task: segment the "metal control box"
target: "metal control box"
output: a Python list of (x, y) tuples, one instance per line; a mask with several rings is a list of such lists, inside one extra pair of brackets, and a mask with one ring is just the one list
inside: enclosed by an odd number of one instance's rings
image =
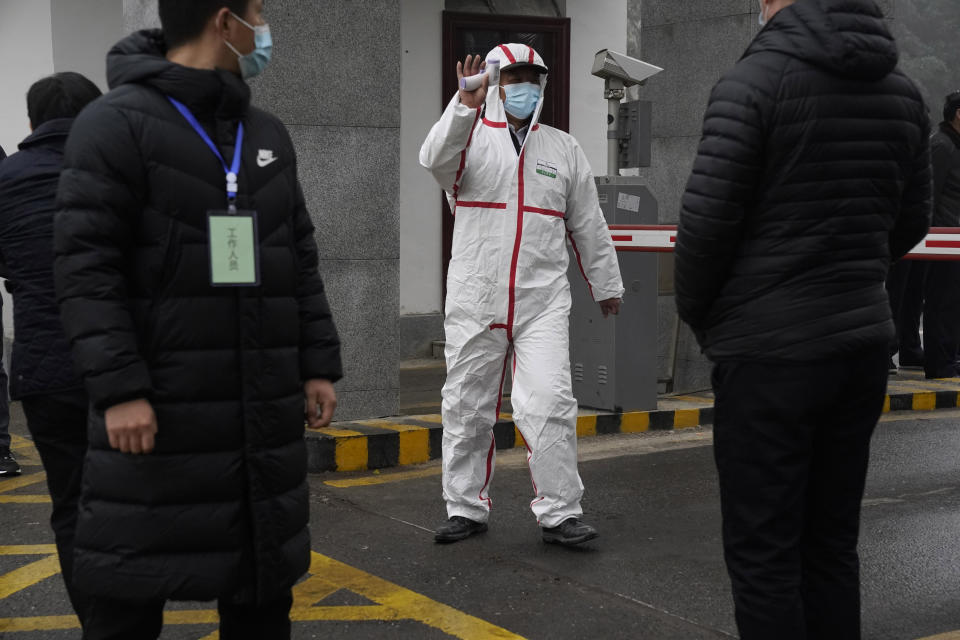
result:
[[(620, 251), (618, 257), (625, 290), (620, 316), (603, 318), (599, 305), (593, 300), (571, 247), (569, 277), (573, 302), (570, 320), (570, 348), (574, 397), (582, 407), (610, 411), (654, 410), (657, 406), (658, 270), (658, 257), (656, 253)], [(653, 225), (658, 223), (658, 203), (638, 177), (606, 177), (596, 178), (600, 206), (609, 225)]]

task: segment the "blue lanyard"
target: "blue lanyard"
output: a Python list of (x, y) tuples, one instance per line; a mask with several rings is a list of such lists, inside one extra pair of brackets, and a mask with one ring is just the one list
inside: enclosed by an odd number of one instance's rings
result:
[(168, 100), (174, 105), (220, 161), (226, 176), (226, 189), (229, 213), (236, 213), (236, 201), (238, 189), (237, 180), (241, 162), (242, 145), (244, 134), (244, 129), (242, 121), (238, 125), (235, 148), (232, 164), (229, 168), (221, 153), (192, 113), (184, 104), (167, 95)]

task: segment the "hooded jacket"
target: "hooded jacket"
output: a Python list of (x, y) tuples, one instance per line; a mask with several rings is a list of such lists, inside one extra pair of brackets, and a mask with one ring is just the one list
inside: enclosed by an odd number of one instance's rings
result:
[[(339, 342), (320, 278), (314, 233), (297, 177), (294, 147), (279, 120), (251, 106), (248, 86), (231, 72), (190, 69), (167, 61), (160, 31), (142, 31), (118, 43), (107, 56), (110, 92), (78, 116), (69, 141), (59, 190), (55, 240), (55, 281), (64, 324), (93, 405), (76, 537), (75, 580), (77, 587), (94, 595), (131, 599), (208, 599), (227, 597), (242, 602), (275, 597), (293, 584), (308, 568), (309, 547), (303, 381), (340, 378)], [(220, 162), (166, 96), (186, 104), (227, 159), (232, 158), (239, 121), (245, 126), (237, 208), (256, 211), (261, 284), (255, 287), (211, 287), (207, 231), (207, 211), (226, 209), (225, 175)], [(130, 456), (111, 449), (106, 436), (102, 411), (121, 402), (144, 397), (150, 399), (159, 421), (155, 450), (150, 455)]]
[(933, 226), (944, 227), (960, 227), (960, 134), (949, 123), (943, 122), (931, 140), (932, 152), (932, 163), (934, 179), (934, 203)]
[(930, 222), (931, 186), (928, 114), (917, 88), (897, 67), (898, 51), (874, 0), (800, 0), (779, 12), (758, 35), (737, 65), (714, 86), (705, 118), (703, 136), (682, 203), (676, 249), (675, 284), (679, 316), (693, 328), (704, 351), (713, 360), (817, 361), (889, 343), (894, 334), (884, 282), (891, 261), (902, 256), (924, 237)]
[(14, 299), (14, 325), (16, 329), (11, 358), (10, 395), (16, 400), (29, 396), (75, 390), (82, 387), (82, 382), (74, 367), (69, 344), (64, 333), (54, 292), (53, 267), (53, 230), (56, 190), (62, 167), (64, 148), (74, 119), (57, 119), (43, 123), (19, 145), (19, 151), (0, 164), (0, 262), (7, 266), (7, 287)]

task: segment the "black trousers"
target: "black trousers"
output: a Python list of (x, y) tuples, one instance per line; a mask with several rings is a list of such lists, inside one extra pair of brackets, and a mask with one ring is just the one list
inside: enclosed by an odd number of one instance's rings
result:
[[(97, 598), (91, 608), (91, 613), (82, 640), (156, 640), (161, 634), (164, 601), (142, 602)], [(289, 591), (276, 599), (256, 605), (250, 604), (234, 604), (224, 601), (217, 602), (220, 621), (219, 636), (221, 640), (289, 640), (291, 632), (289, 613), (292, 603), (292, 593)]]
[(855, 640), (860, 638), (860, 607), (858, 542), (860, 509), (868, 463), (870, 438), (881, 413), (887, 383), (888, 345), (879, 345), (872, 350), (831, 361), (806, 364), (743, 362), (718, 363), (714, 369), (715, 411), (715, 458), (719, 475), (725, 558), (733, 589), (736, 617), (742, 640)]
[(934, 262), (929, 265), (925, 287), (925, 300), (923, 324), (924, 330), (924, 365), (925, 373), (928, 378), (952, 377), (958, 375), (958, 356), (960, 356), (960, 263), (950, 261)]
[(886, 283), (887, 290), (896, 331), (896, 337), (890, 348), (890, 355), (900, 352), (900, 365), (922, 365), (922, 350), (919, 332), (921, 314), (923, 310), (924, 289), (927, 273), (927, 263), (922, 261), (900, 260), (891, 267)]
[(924, 292), (928, 269), (930, 263), (923, 261), (907, 261), (911, 263), (908, 280), (906, 287), (899, 317), (898, 334), (900, 358), (900, 365), (923, 365), (923, 351), (920, 335), (921, 318), (924, 305)]
[(88, 401), (86, 393), (77, 391), (27, 397), (21, 400), (28, 427), (46, 472), (48, 489), (52, 503), (51, 527), (54, 533), (62, 574), (72, 606), (82, 624), (87, 620), (91, 599), (72, 587), (73, 546), (84, 458), (87, 448), (87, 423)]

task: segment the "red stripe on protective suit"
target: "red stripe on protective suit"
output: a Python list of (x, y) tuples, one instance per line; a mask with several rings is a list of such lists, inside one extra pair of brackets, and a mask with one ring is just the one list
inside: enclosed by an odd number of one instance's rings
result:
[[(493, 457), (495, 450), (495, 433), (491, 428), (491, 445), (488, 453), (486, 465), (486, 475), (484, 483), (478, 495), (479, 500), (487, 502), (488, 508), (492, 508), (492, 500), (488, 497), (484, 498), (483, 494), (489, 484), (492, 472), (493, 464)], [(498, 390), (498, 395), (495, 414), (494, 425), (499, 420), (500, 412), (502, 405), (502, 391), (505, 380), (507, 365), (510, 355), (509, 349), (505, 355), (502, 367), (501, 378)]]
[(506, 45), (501, 44), (499, 47), (505, 54), (510, 64), (516, 64), (516, 59), (510, 50)]
[(568, 230), (568, 236), (575, 253), (580, 271), (586, 282), (587, 282), (591, 297), (593, 297), (593, 292), (592, 285), (583, 267), (581, 255), (571, 231)]
[(519, 255), (523, 229), (524, 195), (524, 169), (525, 147), (521, 152), (519, 158), (518, 183), (518, 196), (517, 229), (511, 264), (508, 297), (508, 313), (507, 320), (508, 328), (508, 341), (513, 342), (513, 329), (515, 306), (515, 288)]
[(507, 128), (507, 122), (498, 122), (489, 120), (484, 117), (483, 120), (483, 124), (490, 127), (497, 128)]
[(528, 46), (529, 51), (528, 60), (529, 63), (534, 63), (535, 60), (534, 55), (535, 55), (534, 50), (530, 47)]
[(506, 209), (507, 203), (486, 202), (472, 201), (458, 201), (456, 204), (457, 207), (481, 208), (498, 209)]
[(563, 218), (565, 217), (565, 213), (556, 210), (544, 209), (533, 207), (526, 206), (528, 207), (524, 207), (524, 211), (544, 215), (556, 217)]
[(456, 200), (459, 189), (460, 183), (465, 167), (467, 150), (468, 150), (472, 142), (473, 135), (477, 122), (480, 118), (481, 114), (481, 110), (477, 108), (474, 122), (465, 147), (461, 152), (461, 157), (459, 167), (455, 179), (453, 187), (453, 195)]

